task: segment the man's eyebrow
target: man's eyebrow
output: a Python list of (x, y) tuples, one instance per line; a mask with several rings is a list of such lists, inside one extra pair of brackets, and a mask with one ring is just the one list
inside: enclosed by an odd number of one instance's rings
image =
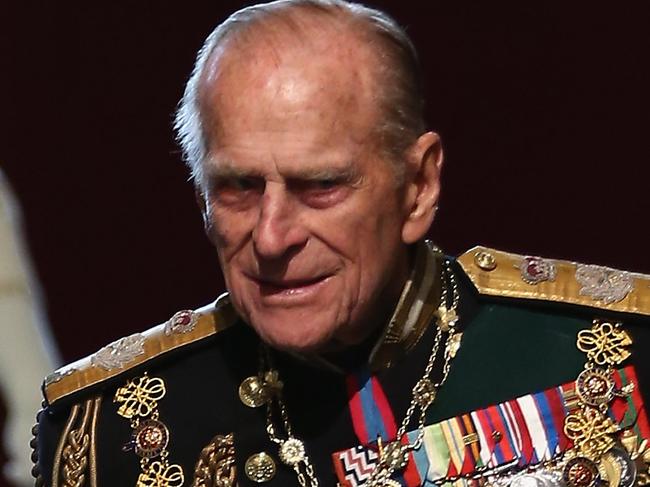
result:
[(351, 163), (348, 163), (343, 166), (329, 166), (299, 169), (286, 175), (287, 179), (318, 180), (352, 180), (356, 178), (358, 174), (357, 168)]
[(210, 164), (205, 170), (205, 175), (208, 180), (228, 178), (253, 177), (262, 177), (261, 173), (245, 169), (237, 166), (226, 160), (222, 160), (217, 163)]
[[(285, 179), (298, 180), (338, 180), (349, 181), (357, 179), (358, 175), (358, 169), (351, 161), (343, 165), (324, 165), (321, 167), (308, 167), (300, 168), (284, 171), (282, 175)], [(205, 175), (208, 180), (227, 178), (252, 177), (264, 177), (263, 173), (259, 171), (242, 168), (227, 160), (221, 160), (217, 163), (210, 164), (205, 171)]]

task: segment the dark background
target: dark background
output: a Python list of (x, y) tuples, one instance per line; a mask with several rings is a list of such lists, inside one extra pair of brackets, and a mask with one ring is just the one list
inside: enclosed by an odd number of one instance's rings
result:
[[(198, 306), (212, 300), (223, 289), (214, 253), (204, 237), (193, 194), (170, 130), (172, 114), (199, 47), (211, 28), (244, 1), (120, 2), (6, 2), (0, 9), (0, 165), (12, 183), (23, 206), (28, 241), (44, 291), (48, 314), (65, 360), (77, 359), (117, 338), (163, 321), (178, 309)], [(647, 15), (641, 2), (589, 2), (544, 1), (508, 2), (431, 1), (424, 3), (389, 0), (371, 3), (394, 15), (413, 37), (426, 68), (430, 123), (443, 137), (447, 154), (441, 208), (432, 232), (433, 239), (453, 255), (479, 243), (509, 250), (650, 272), (648, 220), (650, 172), (648, 166), (649, 88)]]
[[(198, 48), (213, 26), (245, 3), (236, 1), (186, 2), (11, 2), (2, 7), (0, 69), (2, 119), (0, 166), (7, 174), (23, 206), (29, 244), (45, 293), (48, 314), (66, 361), (87, 355), (111, 340), (163, 321), (178, 309), (198, 306), (212, 300), (223, 289), (214, 253), (204, 237), (192, 190), (172, 137), (171, 117)], [(446, 156), (442, 205), (431, 235), (447, 252), (456, 254), (478, 243), (510, 250), (650, 272), (648, 216), (648, 29), (641, 3), (618, 3), (605, 10), (590, 2), (471, 2), (455, 0), (426, 2), (386, 1), (372, 2), (395, 16), (413, 37), (426, 68), (430, 123), (444, 137)]]

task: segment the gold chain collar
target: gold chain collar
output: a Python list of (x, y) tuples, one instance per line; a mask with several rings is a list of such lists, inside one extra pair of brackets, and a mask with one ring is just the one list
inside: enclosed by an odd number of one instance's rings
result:
[[(403, 469), (406, 465), (411, 452), (420, 448), (423, 442), (426, 412), (435, 399), (437, 391), (446, 381), (452, 361), (460, 346), (462, 334), (456, 331), (455, 326), (458, 320), (457, 310), (459, 299), (458, 287), (449, 260), (444, 259), (441, 277), (442, 284), (438, 310), (435, 313), (437, 328), (430, 356), (422, 376), (412, 389), (412, 399), (398, 431), (396, 439), (384, 445), (381, 438), (378, 438), (379, 454), (379, 461), (369, 478), (362, 486), (367, 487), (386, 487), (397, 485), (391, 478), (394, 473)], [(319, 482), (303, 441), (294, 435), (282, 392), (283, 385), (273, 364), (271, 352), (266, 346), (262, 346), (260, 356), (260, 369), (258, 377), (250, 377), (245, 381), (251, 408), (267, 404), (266, 429), (270, 440), (279, 446), (279, 457), (284, 463), (294, 469), (301, 487), (319, 487)], [(446, 335), (441, 378), (437, 383), (432, 380), (434, 366), (438, 358), (443, 335)], [(417, 437), (413, 443), (401, 443), (414, 417), (417, 417)]]

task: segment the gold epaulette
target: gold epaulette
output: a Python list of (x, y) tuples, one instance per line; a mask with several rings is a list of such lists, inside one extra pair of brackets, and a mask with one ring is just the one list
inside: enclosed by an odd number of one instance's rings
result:
[(214, 303), (194, 311), (188, 310), (180, 311), (166, 322), (141, 333), (136, 333), (113, 342), (92, 355), (58, 369), (46, 378), (43, 385), (44, 398), (49, 405), (83, 390), (98, 385), (131, 369), (142, 365), (169, 352), (211, 336), (233, 325), (237, 320), (237, 315), (225, 293)]
[(650, 276), (641, 274), (622, 271), (600, 266), (580, 264), (574, 262), (519, 255), (482, 247), (475, 247), (457, 258), (460, 265), (478, 291), (486, 295), (574, 304), (584, 306), (617, 312), (640, 314), (650, 316)]

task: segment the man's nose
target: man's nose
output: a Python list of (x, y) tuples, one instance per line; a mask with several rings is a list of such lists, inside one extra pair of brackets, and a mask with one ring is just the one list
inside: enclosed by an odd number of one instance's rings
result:
[(307, 233), (299, 222), (300, 216), (285, 186), (279, 183), (267, 183), (262, 198), (257, 222), (253, 230), (253, 239), (255, 250), (262, 258), (275, 259), (282, 257), (290, 250), (294, 250), (304, 245), (307, 240)]

